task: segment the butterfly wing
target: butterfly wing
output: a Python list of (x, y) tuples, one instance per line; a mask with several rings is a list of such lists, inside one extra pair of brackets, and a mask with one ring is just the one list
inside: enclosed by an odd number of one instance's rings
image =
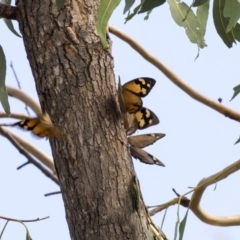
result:
[(143, 97), (147, 96), (157, 81), (152, 78), (144, 77), (140, 78), (134, 79), (126, 83), (122, 86), (124, 90), (127, 90), (142, 98)]
[(128, 137), (128, 142), (131, 146), (139, 148), (143, 148), (150, 145), (154, 143), (158, 140), (164, 137), (165, 135), (166, 134), (157, 133), (153, 133), (151, 134), (145, 134), (134, 136)]
[(142, 149), (131, 146), (130, 145), (130, 150), (131, 154), (133, 157), (138, 159), (142, 162), (146, 164), (152, 164), (150, 165), (154, 164), (165, 167), (165, 165), (155, 157), (150, 154)]
[(150, 110), (144, 107), (141, 110), (135, 113), (135, 116), (137, 120), (138, 124), (138, 129), (144, 129), (157, 124), (160, 122), (157, 116)]

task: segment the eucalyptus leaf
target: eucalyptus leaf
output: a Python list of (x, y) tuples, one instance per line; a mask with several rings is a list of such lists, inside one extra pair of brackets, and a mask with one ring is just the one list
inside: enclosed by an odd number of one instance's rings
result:
[(200, 26), (199, 30), (199, 34), (200, 42), (204, 44), (203, 46), (206, 46), (204, 39), (204, 38), (206, 31), (206, 27), (208, 18), (209, 10), (209, 0), (202, 5), (197, 8), (197, 13), (196, 11), (197, 16), (197, 20)]
[(136, 7), (135, 8), (133, 12), (134, 13), (129, 14), (125, 19), (126, 20), (125, 23), (134, 17), (138, 12), (142, 5), (142, 3), (141, 3)]
[(239, 143), (240, 141), (240, 136), (238, 139), (234, 144), (234, 145)]
[(165, 3), (167, 1), (165, 0), (145, 0), (139, 12), (138, 13), (138, 14), (146, 12), (151, 10)]
[(224, 17), (223, 13), (223, 9), (225, 5), (225, 1), (227, 0), (214, 0), (213, 7), (213, 16), (215, 27), (217, 31), (217, 32), (227, 47), (230, 48), (232, 47), (233, 42), (235, 42), (234, 36), (232, 30), (228, 32), (227, 31), (227, 27), (229, 23), (229, 20)]
[(228, 32), (234, 28), (236, 24), (240, 17), (240, 3), (236, 0), (227, 0), (226, 2), (225, 0), (225, 5), (223, 11), (223, 16), (229, 20), (229, 22), (227, 26), (226, 32)]
[(128, 10), (129, 11), (133, 4), (134, 4), (135, 0), (125, 0), (125, 5), (123, 13), (125, 14)]
[(26, 232), (26, 240), (32, 240), (32, 239), (28, 230)]
[(210, 0), (195, 0), (193, 4), (193, 7), (197, 7), (203, 5), (204, 4), (208, 1)]
[(96, 25), (97, 31), (100, 37), (104, 48), (108, 47), (107, 46), (107, 42), (106, 38), (107, 32), (107, 27), (108, 21), (112, 14), (114, 10), (119, 4), (121, 0), (101, 0), (100, 4), (97, 11), (97, 16)]
[(57, 11), (58, 10), (59, 11), (65, 2), (67, 0), (56, 0)]
[(179, 226), (179, 240), (182, 240), (183, 238), (183, 236), (186, 224), (188, 214), (189, 210), (189, 208), (186, 212), (186, 213), (184, 217)]
[(6, 18), (3, 19), (5, 23), (11, 32), (17, 36), (21, 38), (21, 35), (15, 30), (13, 25), (12, 20), (8, 19), (4, 19)]
[(0, 101), (3, 107), (4, 111), (8, 114), (10, 114), (10, 108), (8, 100), (8, 96), (6, 90), (5, 82), (6, 72), (6, 60), (4, 52), (1, 46), (0, 47)]
[(230, 101), (232, 101), (240, 92), (240, 84), (238, 85), (233, 88), (234, 92), (234, 93)]
[(186, 3), (177, 1), (178, 0), (168, 0), (169, 6), (170, 4), (170, 9), (172, 16), (174, 20), (179, 26), (184, 27), (185, 30), (188, 37), (191, 42), (197, 44), (200, 48), (204, 48), (205, 44), (200, 34), (200, 24), (199, 24), (196, 16), (192, 10)]
[(1, 0), (0, 2), (7, 5), (11, 5), (11, 0)]

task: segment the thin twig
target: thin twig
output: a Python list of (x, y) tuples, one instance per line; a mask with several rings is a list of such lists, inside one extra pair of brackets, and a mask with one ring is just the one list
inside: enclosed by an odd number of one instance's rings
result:
[(45, 197), (55, 195), (63, 193), (60, 191), (55, 191), (57, 192), (53, 192), (45, 194), (44, 195)]
[(19, 170), (29, 164), (31, 163), (28, 161), (27, 162), (23, 164), (18, 167), (17, 166), (17, 170)]
[(8, 221), (23, 222), (32, 222), (41, 221), (49, 218), (49, 216), (41, 218), (39, 218), (31, 220), (20, 220), (7, 217), (1, 216), (0, 217), (0, 218)]
[(43, 164), (51, 170), (54, 175), (55, 173), (55, 167), (52, 159), (45, 154), (45, 153), (41, 151), (33, 145), (26, 141), (21, 138), (15, 134), (5, 129), (5, 132), (9, 132), (20, 145), (28, 152), (36, 158)]
[(216, 101), (214, 101), (201, 94), (194, 89), (192, 88), (188, 85), (179, 77), (161, 62), (154, 56), (151, 54), (138, 43), (133, 39), (125, 33), (111, 25), (109, 25), (109, 31), (127, 43), (135, 50), (145, 59), (156, 67), (167, 77), (176, 85), (186, 93), (194, 99), (213, 109), (222, 114), (226, 117), (230, 117), (229, 118), (237, 121), (240, 122), (240, 113), (233, 110)]
[(58, 185), (59, 185), (59, 181), (56, 175), (53, 174), (46, 168), (38, 162), (25, 150), (11, 134), (2, 127), (0, 127), (0, 134), (1, 134), (5, 137), (18, 149), (20, 153), (24, 155), (28, 160), (30, 162), (34, 165), (40, 170), (48, 177), (52, 180)]
[[(15, 70), (12, 62), (10, 62), (10, 67), (11, 67), (16, 80), (18, 86), (20, 90), (22, 90), (21, 87), (21, 85)], [(30, 115), (27, 105), (25, 105), (25, 109), (28, 115), (30, 116)]]

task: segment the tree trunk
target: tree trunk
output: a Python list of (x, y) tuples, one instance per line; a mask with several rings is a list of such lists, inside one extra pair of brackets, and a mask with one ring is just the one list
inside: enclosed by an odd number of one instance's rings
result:
[(63, 134), (62, 139), (54, 139), (50, 140), (57, 173), (60, 183), (71, 239), (104, 239), (131, 239), (136, 240), (147, 239), (145, 226), (146, 216), (144, 207), (140, 206), (140, 213), (135, 209), (132, 199), (132, 179), (135, 174), (127, 145), (127, 140), (117, 101), (113, 69), (113, 60), (110, 49), (104, 49), (96, 32), (95, 25), (96, 11), (100, 1), (86, 0), (68, 0), (59, 12), (56, 7), (55, 1), (43, 0), (39, 1), (19, 0), (17, 4), (18, 10), (18, 19), (27, 54), (33, 74), (42, 109), (48, 113), (55, 125), (59, 127)]

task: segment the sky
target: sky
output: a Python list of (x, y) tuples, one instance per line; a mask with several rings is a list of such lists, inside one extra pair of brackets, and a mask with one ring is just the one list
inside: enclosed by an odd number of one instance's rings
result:
[[(145, 60), (123, 41), (110, 34), (112, 40), (114, 63), (114, 68), (116, 79), (120, 76), (123, 83), (138, 77), (150, 77), (156, 79), (156, 84), (149, 95), (143, 99), (144, 106), (151, 109), (160, 119), (160, 124), (136, 133), (136, 134), (151, 133), (166, 133), (165, 137), (154, 144), (144, 149), (165, 163), (166, 167), (146, 165), (133, 158), (134, 164), (140, 183), (145, 202), (149, 206), (164, 203), (176, 197), (172, 191), (174, 187), (179, 194), (187, 193), (190, 187), (196, 186), (200, 180), (217, 172), (240, 159), (240, 145), (234, 145), (240, 134), (240, 127), (238, 122), (233, 121), (204, 105), (194, 100), (171, 82), (157, 69)], [(234, 45), (232, 49), (227, 48), (217, 34), (213, 24), (211, 9), (205, 39), (208, 46), (200, 51), (200, 57), (195, 61), (198, 51), (197, 46), (189, 42), (184, 30), (175, 24), (171, 16), (168, 4), (156, 9), (152, 12), (148, 21), (144, 21), (144, 14), (140, 14), (124, 25), (124, 1), (118, 7), (111, 18), (109, 23), (122, 30), (135, 39), (179, 76), (188, 84), (196, 90), (215, 101), (219, 98), (224, 99), (221, 103), (239, 112), (240, 106), (240, 96), (230, 102), (233, 92), (233, 88), (240, 83), (239, 75), (240, 45)], [(1, 205), (0, 216), (6, 216), (19, 219), (32, 219), (50, 216), (47, 220), (27, 224), (33, 240), (50, 239), (70, 239), (61, 195), (56, 195), (44, 198), (44, 194), (59, 190), (58, 186), (46, 177), (32, 165), (28, 165), (20, 170), (15, 169), (27, 160), (4, 138), (0, 136), (0, 173)], [(7, 71), (6, 84), (10, 86), (18, 87), (9, 64), (12, 60), (23, 90), (37, 100), (35, 85), (22, 40), (14, 35), (8, 30), (3, 21), (0, 20), (0, 43), (5, 51), (8, 67)], [(239, 214), (240, 200), (239, 171), (214, 186), (210, 186), (204, 194), (201, 205), (207, 212), (217, 215), (234, 215)], [(193, 213), (189, 212), (184, 236), (184, 240), (240, 240), (240, 227), (215, 227), (201, 222)], [(170, 240), (173, 240), (175, 224), (177, 220), (177, 206), (173, 206), (168, 209), (163, 226), (163, 230)], [(2, 239), (11, 240), (25, 239), (25, 228), (18, 223), (9, 222)], [(10, 130), (29, 141), (51, 157), (51, 151), (48, 141), (34, 138), (27, 132), (12, 128)], [(15, 99), (10, 99), (10, 103), (12, 112), (25, 113), (24, 105)], [(155, 215), (153, 219), (156, 225), (161, 226), (164, 212)], [(184, 217), (186, 209), (180, 207), (180, 220)], [(0, 220), (0, 232), (6, 221)]]

